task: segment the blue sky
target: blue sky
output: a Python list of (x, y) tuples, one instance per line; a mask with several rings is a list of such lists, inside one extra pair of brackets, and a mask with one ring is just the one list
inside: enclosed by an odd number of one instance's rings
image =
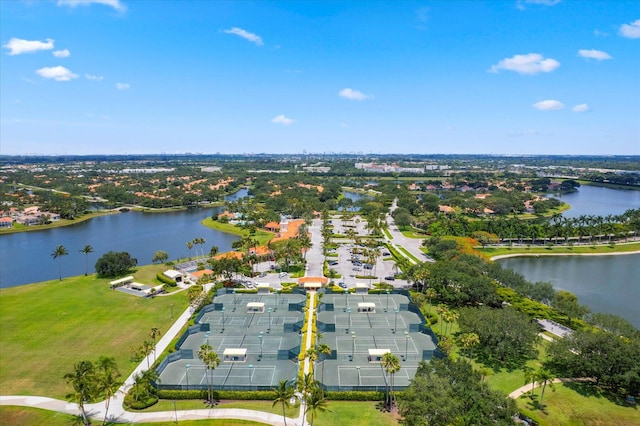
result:
[(0, 154), (17, 154), (274, 153), (327, 152), (404, 153), (569, 154), (640, 154), (640, 1), (515, 0), (470, 1), (290, 1), (222, 1), (60, 0), (22, 1), (0, 1)]

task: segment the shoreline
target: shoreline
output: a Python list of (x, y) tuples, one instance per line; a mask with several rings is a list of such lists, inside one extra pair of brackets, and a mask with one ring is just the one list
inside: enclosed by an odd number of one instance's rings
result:
[(640, 249), (635, 251), (622, 252), (602, 253), (518, 253), (498, 255), (488, 258), (492, 261), (515, 257), (537, 257), (564, 256), (606, 256), (627, 255), (640, 254)]

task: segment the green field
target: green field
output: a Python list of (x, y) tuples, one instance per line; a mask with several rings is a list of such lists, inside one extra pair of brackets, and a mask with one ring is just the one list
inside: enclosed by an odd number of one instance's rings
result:
[[(516, 401), (522, 413), (539, 422), (540, 426), (608, 425), (625, 426), (640, 425), (640, 411), (637, 406), (630, 406), (620, 399), (600, 392), (597, 387), (587, 384), (571, 383), (573, 384), (556, 384), (552, 390), (548, 385), (543, 399), (544, 411), (534, 407), (528, 396), (523, 396)], [(537, 388), (535, 394), (539, 399), (541, 389)]]
[[(209, 217), (200, 222), (205, 226), (219, 231), (241, 236), (248, 236), (250, 232), (248, 229), (244, 229), (238, 226), (232, 224), (215, 221)], [(274, 233), (262, 230), (257, 230), (253, 238), (257, 241), (259, 245), (266, 245), (275, 235)]]
[[(59, 426), (66, 426), (79, 424), (74, 416), (33, 408), (16, 407), (6, 406), (0, 406), (0, 426), (31, 426), (36, 425)], [(238, 420), (216, 419), (206, 419), (208, 420), (188, 421), (179, 421), (180, 426), (257, 426), (265, 424), (250, 421)], [(138, 423), (117, 423), (124, 425), (147, 426), (173, 426), (176, 422), (170, 421), (168, 422)], [(97, 421), (93, 424), (101, 424), (101, 421)]]
[(476, 250), (490, 257), (506, 255), (513, 255), (517, 254), (524, 255), (544, 255), (567, 254), (601, 254), (624, 253), (640, 251), (640, 242), (633, 242), (631, 243), (617, 243), (613, 246), (608, 244), (596, 245), (565, 246), (549, 247), (498, 247), (476, 248)]
[[(380, 411), (377, 407), (379, 403), (375, 402), (349, 401), (332, 401), (327, 405), (328, 410), (323, 412), (318, 412), (314, 419), (313, 426), (331, 426), (338, 425), (361, 426), (391, 426), (400, 424), (394, 414), (387, 413)], [(310, 419), (310, 414), (307, 412), (307, 419)]]
[[(129, 360), (132, 347), (141, 345), (148, 337), (151, 327), (157, 327), (164, 333), (189, 304), (184, 292), (169, 296), (145, 299), (110, 290), (108, 279), (96, 279), (95, 275), (89, 275), (9, 288), (0, 290), (0, 322), (2, 326), (0, 360), (0, 387), (3, 395), (39, 395), (63, 399), (69, 390), (62, 376), (72, 370), (74, 363), (84, 359), (95, 360), (102, 355), (115, 357), (121, 372), (125, 378), (138, 364)], [(165, 268), (161, 265), (152, 265), (140, 268), (133, 274), (137, 282), (153, 284), (157, 272)]]

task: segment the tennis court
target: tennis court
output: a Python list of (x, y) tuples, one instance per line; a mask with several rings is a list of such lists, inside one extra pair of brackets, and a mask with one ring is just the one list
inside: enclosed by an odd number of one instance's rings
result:
[(409, 300), (406, 295), (395, 293), (379, 295), (343, 294), (325, 294), (322, 299), (322, 303), (327, 305), (325, 309), (320, 308), (317, 317), (317, 325), (322, 337), (320, 343), (326, 343), (333, 351), (331, 356), (321, 359), (315, 371), (316, 379), (321, 381), (324, 387), (329, 390), (373, 390), (384, 391), (386, 387), (385, 373), (381, 363), (382, 356), (389, 351), (399, 359), (401, 369), (394, 375), (394, 389), (404, 389), (414, 375), (420, 362), (431, 358), (436, 348), (435, 343), (429, 334), (423, 332), (423, 320), (418, 314), (409, 309)]
[[(290, 380), (297, 377), (297, 357), (300, 351), (300, 328), (303, 323), (303, 309), (306, 299), (304, 295), (278, 295), (277, 304), (274, 294), (259, 295), (237, 293), (218, 296), (199, 320), (199, 324), (208, 324), (209, 331), (192, 330), (184, 336), (177, 352), (170, 355), (164, 365), (160, 365), (160, 388), (171, 389), (202, 389), (208, 386), (209, 380), (215, 389), (270, 389), (283, 379)], [(207, 372), (203, 363), (198, 357), (198, 352), (203, 344), (210, 345), (222, 362), (212, 371)]]

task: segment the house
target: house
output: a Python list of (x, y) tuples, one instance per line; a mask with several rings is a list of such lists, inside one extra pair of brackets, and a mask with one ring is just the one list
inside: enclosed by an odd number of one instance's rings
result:
[(266, 223), (265, 228), (266, 230), (272, 232), (279, 232), (280, 230), (280, 224), (274, 221), (273, 221)]
[(163, 275), (173, 280), (177, 283), (179, 283), (183, 282), (185, 276), (182, 272), (175, 270), (168, 270), (164, 272), (163, 271)]
[(447, 214), (451, 213), (455, 213), (455, 209), (452, 207), (444, 205), (439, 205), (439, 212)]
[(12, 227), (13, 222), (13, 218), (9, 217), (0, 217), (0, 228), (8, 228)]

